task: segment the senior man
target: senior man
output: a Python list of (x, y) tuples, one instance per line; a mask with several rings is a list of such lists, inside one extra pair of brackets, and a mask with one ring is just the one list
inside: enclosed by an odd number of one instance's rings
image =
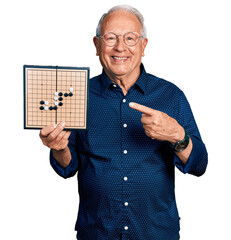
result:
[(141, 61), (148, 42), (142, 16), (137, 10), (129, 6), (118, 6), (113, 8), (101, 17), (94, 40), (97, 54), (103, 67), (102, 74), (91, 79), (90, 83), (88, 127), (87, 131), (82, 130), (70, 132), (63, 131), (65, 123), (61, 123), (57, 126), (48, 126), (41, 130), (40, 136), (44, 144), (52, 149), (50, 156), (51, 165), (58, 174), (65, 178), (73, 176), (78, 172), (78, 189), (80, 198), (78, 218), (76, 224), (77, 240), (174, 240), (179, 239), (179, 217), (175, 200), (174, 185), (174, 171), (175, 165), (181, 172), (200, 176), (205, 172), (207, 164), (207, 151), (202, 141), (190, 107), (182, 91), (173, 84), (157, 77), (147, 73)]

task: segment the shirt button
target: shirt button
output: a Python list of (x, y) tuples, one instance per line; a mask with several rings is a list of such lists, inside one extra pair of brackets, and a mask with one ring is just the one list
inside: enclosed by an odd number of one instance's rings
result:
[(125, 202), (124, 205), (127, 206), (128, 206), (128, 202)]
[(113, 87), (116, 88), (118, 86), (115, 84), (113, 84)]
[(128, 226), (125, 226), (124, 229), (127, 230), (128, 230)]
[(123, 153), (126, 154), (127, 154), (127, 150), (124, 150)]
[(127, 124), (123, 124), (123, 127), (126, 128), (127, 126)]
[(124, 181), (127, 181), (129, 179), (126, 177), (124, 177)]
[(123, 103), (127, 102), (126, 101), (126, 99), (123, 99)]

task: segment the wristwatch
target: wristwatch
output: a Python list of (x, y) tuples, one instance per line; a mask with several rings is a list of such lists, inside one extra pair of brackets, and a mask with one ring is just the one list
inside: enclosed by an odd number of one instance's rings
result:
[(175, 152), (180, 152), (186, 149), (189, 143), (189, 137), (190, 137), (187, 131), (184, 129), (185, 131), (185, 135), (184, 139), (177, 142), (173, 145), (171, 143), (170, 145), (173, 149)]

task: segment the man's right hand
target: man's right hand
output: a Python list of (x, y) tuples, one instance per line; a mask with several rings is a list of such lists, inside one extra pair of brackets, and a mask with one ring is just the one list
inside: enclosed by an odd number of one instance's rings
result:
[(65, 124), (66, 123), (62, 122), (57, 125), (50, 125), (43, 128), (40, 132), (40, 137), (44, 145), (52, 149), (53, 156), (62, 167), (67, 167), (69, 164), (71, 160), (71, 155), (70, 151), (68, 147), (68, 139), (71, 133), (70, 131), (64, 131)]
[(44, 145), (50, 148), (51, 149), (59, 151), (63, 150), (67, 147), (68, 143), (68, 139), (71, 133), (70, 131), (63, 131), (65, 126), (65, 122), (62, 122), (57, 125), (50, 125), (43, 128), (40, 132), (40, 137)]

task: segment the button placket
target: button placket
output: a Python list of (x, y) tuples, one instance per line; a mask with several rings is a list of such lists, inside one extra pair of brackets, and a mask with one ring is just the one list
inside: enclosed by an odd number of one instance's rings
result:
[(129, 103), (126, 98), (123, 98), (121, 104), (121, 123), (122, 151), (122, 159), (123, 173), (122, 177), (123, 183), (123, 193), (122, 200), (121, 204), (123, 205), (123, 216), (124, 214), (123, 229), (124, 233), (127, 233), (129, 228), (129, 204), (130, 206), (128, 195), (128, 183), (127, 170), (129, 162), (127, 159), (129, 158), (129, 151), (127, 143), (127, 140), (128, 136), (127, 136), (129, 128), (128, 115), (128, 110), (129, 108), (128, 103)]
[(122, 149), (124, 155), (128, 154), (128, 151), (124, 145), (126, 144), (126, 141), (124, 139), (126, 135), (125, 131), (124, 133), (125, 130), (128, 126), (126, 122), (123, 122), (124, 114), (122, 114), (126, 112), (125, 110), (127, 103), (126, 98), (123, 98), (122, 102), (121, 111), (122, 116), (121, 116), (122, 132), (122, 143), (123, 149), (122, 147), (123, 151)]

